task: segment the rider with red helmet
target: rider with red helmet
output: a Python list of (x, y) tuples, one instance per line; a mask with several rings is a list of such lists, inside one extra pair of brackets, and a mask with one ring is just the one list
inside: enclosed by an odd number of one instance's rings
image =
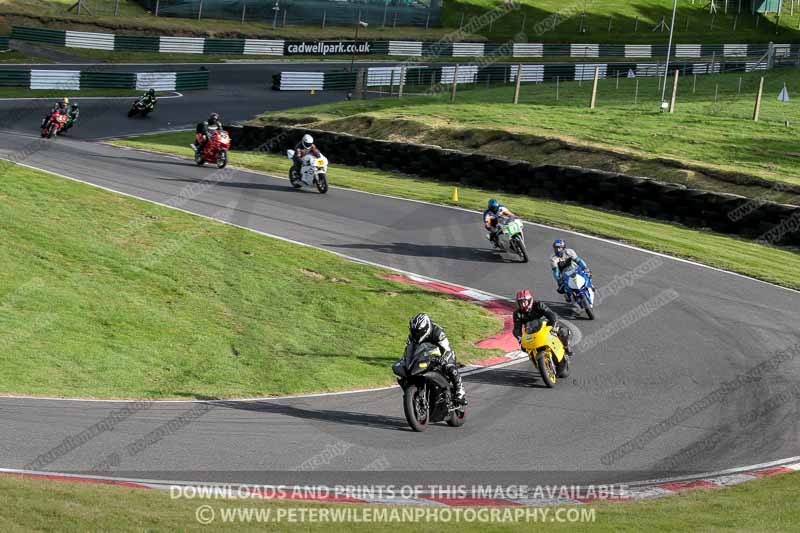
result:
[(563, 344), (567, 355), (571, 356), (575, 355), (570, 345), (571, 332), (569, 328), (559, 321), (559, 316), (545, 304), (539, 301), (534, 300), (532, 292), (528, 289), (524, 289), (517, 292), (516, 297), (517, 308), (513, 315), (514, 326), (513, 333), (519, 342), (521, 342), (522, 332), (523, 325), (543, 317), (552, 325), (554, 330)]

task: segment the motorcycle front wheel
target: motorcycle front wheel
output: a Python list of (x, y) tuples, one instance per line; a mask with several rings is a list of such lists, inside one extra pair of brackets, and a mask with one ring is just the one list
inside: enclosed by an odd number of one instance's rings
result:
[(557, 377), (561, 379), (568, 378), (570, 371), (570, 366), (569, 357), (565, 354), (563, 359), (561, 363), (556, 365), (557, 373)]
[(135, 108), (133, 108), (129, 110), (127, 115), (130, 119), (131, 118), (136, 114), (136, 112)]
[(557, 374), (551, 357), (543, 351), (536, 355), (536, 365), (539, 371), (541, 377), (548, 389), (549, 388), (553, 388), (557, 380)]
[(512, 239), (514, 240), (516, 250), (521, 259), (521, 263), (527, 263), (529, 260), (527, 250), (523, 240), (519, 235), (515, 235)]
[(595, 316), (593, 308), (589, 304), (586, 297), (582, 295), (578, 298), (580, 298), (580, 306), (584, 309), (589, 320), (594, 320)]
[(327, 179), (325, 174), (319, 174), (316, 179), (316, 186), (319, 192), (323, 194), (328, 191), (328, 186)]
[(221, 150), (217, 157), (217, 161), (216, 166), (220, 169), (224, 168), (227, 164), (228, 160), (227, 152), (225, 150)]
[(48, 130), (48, 138), (52, 139), (53, 138), (55, 137), (57, 129), (57, 126), (52, 124)]
[(426, 399), (422, 397), (424, 390), (419, 388), (415, 385), (409, 385), (404, 394), (404, 410), (407, 421), (413, 430), (419, 432), (425, 431), (427, 427), (429, 419), (429, 412), (428, 412)]
[(451, 412), (446, 420), (447, 426), (456, 427), (460, 427), (464, 425), (465, 419), (465, 409), (462, 407)]

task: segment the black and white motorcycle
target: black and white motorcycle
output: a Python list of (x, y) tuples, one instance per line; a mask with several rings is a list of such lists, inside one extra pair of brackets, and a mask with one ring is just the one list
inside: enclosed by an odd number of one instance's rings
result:
[[(291, 185), (295, 188), (301, 188), (303, 185), (308, 186), (316, 186), (319, 192), (325, 194), (328, 190), (327, 172), (328, 170), (328, 159), (320, 153), (319, 158), (308, 152), (301, 160), (299, 172), (296, 165), (292, 166), (289, 173), (289, 178)], [(295, 150), (287, 150), (287, 158), (294, 161)]]

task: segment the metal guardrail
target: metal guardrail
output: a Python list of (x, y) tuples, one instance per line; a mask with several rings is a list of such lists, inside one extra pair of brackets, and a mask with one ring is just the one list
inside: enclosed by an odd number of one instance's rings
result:
[(182, 72), (146, 72), (142, 73), (120, 72), (41, 69), (0, 69), (0, 86), (9, 87), (22, 87), (32, 89), (50, 89), (73, 90), (105, 88), (146, 90), (152, 88), (161, 91), (183, 91), (207, 89), (209, 84), (209, 72), (205, 70)]
[(9, 50), (9, 42), (10, 38), (6, 36), (0, 36), (0, 51), (5, 51)]
[[(331, 54), (348, 54), (352, 51), (359, 55), (411, 57), (491, 57), (546, 58), (568, 57), (575, 59), (610, 58), (644, 59), (666, 57), (667, 45), (574, 43), (568, 44), (538, 43), (429, 42), (411, 41), (311, 41), (307, 42), (257, 39), (225, 39), (194, 37), (163, 37), (131, 36), (34, 28), (14, 27), (10, 38), (69, 47), (109, 50), (148, 51), (171, 53), (250, 55), (326, 55), (319, 50), (332, 50)], [(679, 59), (760, 57), (769, 52), (770, 44), (677, 44), (672, 46), (671, 55)], [(772, 46), (776, 53), (800, 57), (800, 45), (776, 44)], [(326, 46), (313, 46), (320, 43)]]
[[(665, 76), (665, 64), (656, 62), (619, 62), (615, 63), (560, 63), (522, 64), (521, 81), (525, 83), (559, 80), (565, 81), (592, 80), (597, 67), (601, 79), (620, 77), (648, 77)], [(374, 87), (396, 87), (402, 84), (407, 86), (430, 87), (436, 93), (435, 87), (440, 84), (451, 85), (456, 74), (455, 64), (442, 66), (374, 67), (363, 69), (363, 87), (367, 89)], [(352, 90), (356, 88), (357, 73), (351, 72), (300, 72), (295, 71), (276, 74), (273, 78), (273, 90)], [(518, 64), (472, 65), (458, 65), (456, 84), (475, 84), (512, 83), (516, 81)], [(671, 63), (670, 70), (681, 70), (683, 75), (734, 72), (749, 72), (768, 69), (768, 62), (756, 60), (737, 61), (678, 61)]]

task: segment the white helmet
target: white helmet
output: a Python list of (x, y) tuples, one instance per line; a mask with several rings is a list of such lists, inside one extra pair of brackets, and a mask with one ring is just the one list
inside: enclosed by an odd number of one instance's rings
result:
[(310, 147), (314, 144), (314, 140), (312, 136), (308, 134), (305, 134), (302, 139), (302, 143), (305, 148), (309, 148)]

